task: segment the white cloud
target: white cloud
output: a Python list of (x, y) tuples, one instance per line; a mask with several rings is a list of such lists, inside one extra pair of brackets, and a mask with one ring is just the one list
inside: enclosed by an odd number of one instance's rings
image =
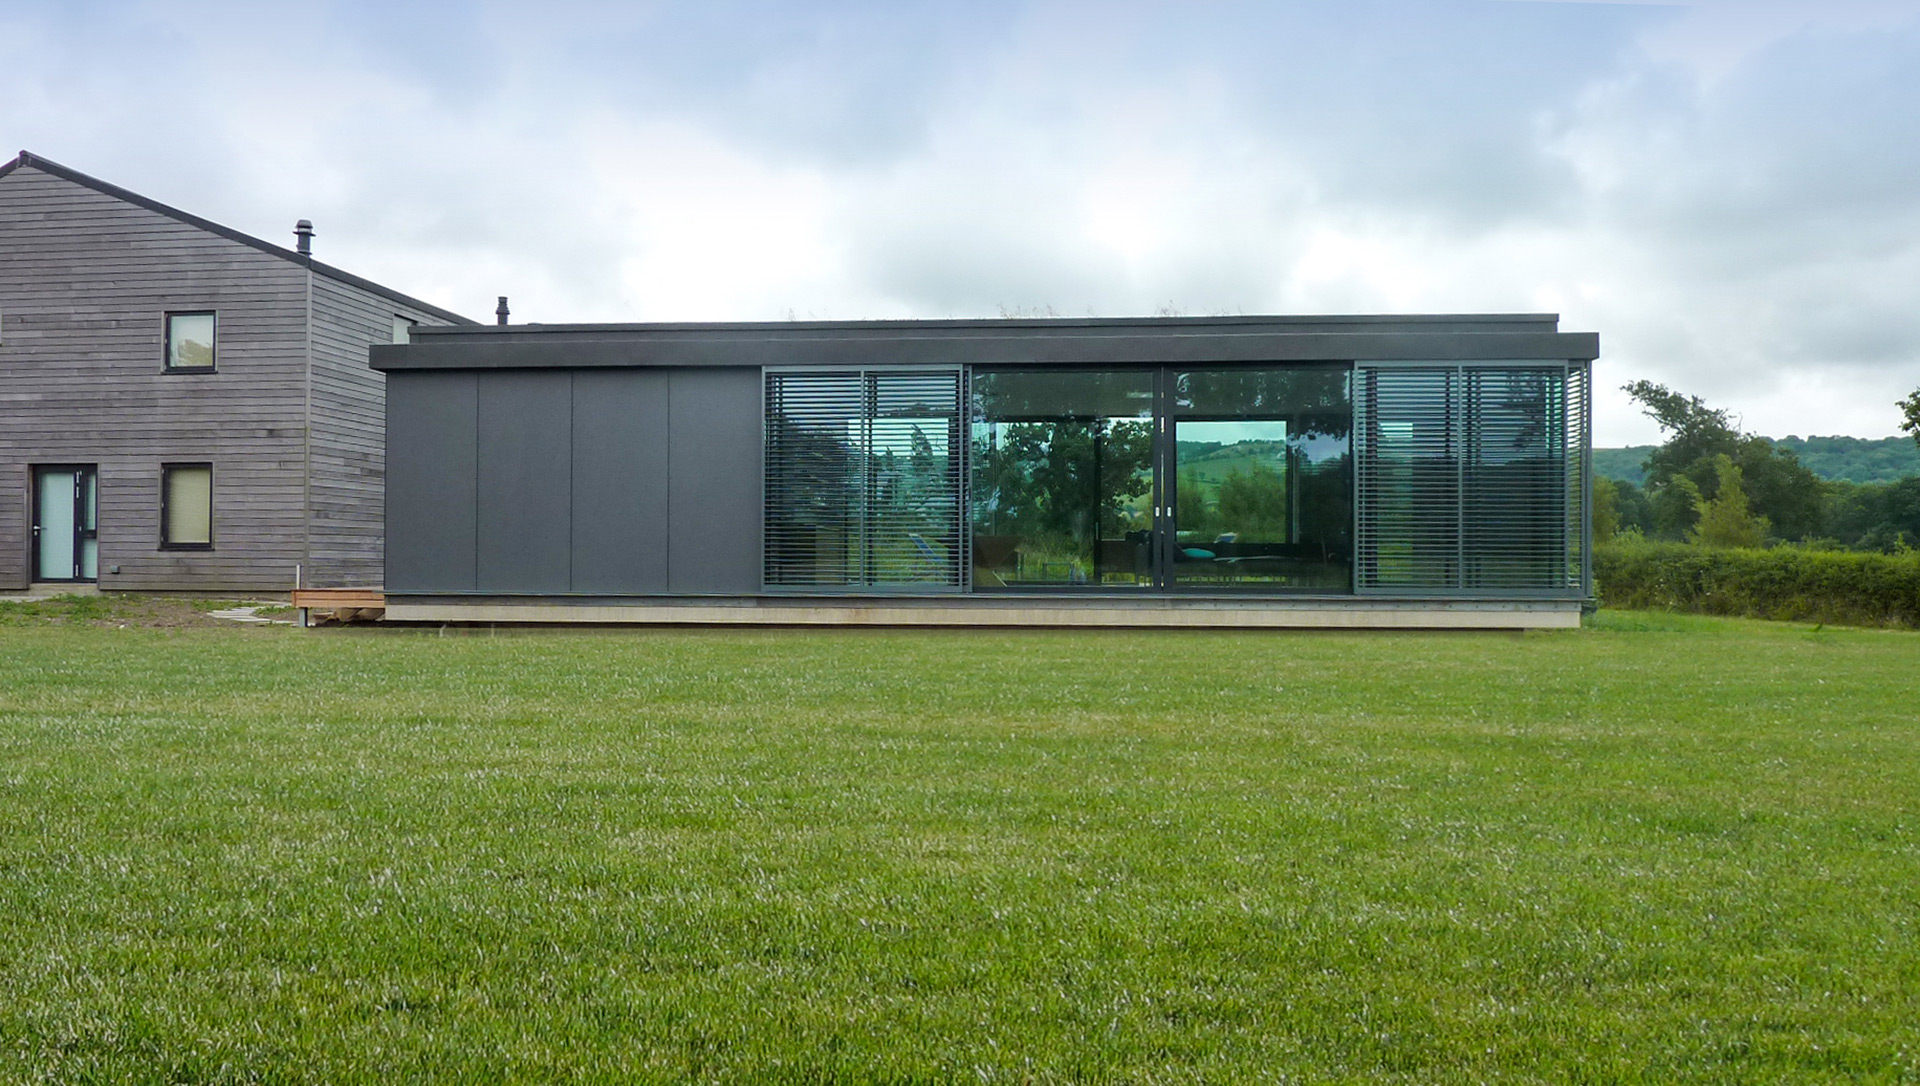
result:
[(555, 321), (989, 316), (1000, 313), (1559, 311), (1565, 328), (1602, 334), (1598, 434), (1606, 444), (1652, 439), (1654, 430), (1612, 389), (1643, 376), (1704, 396), (1762, 431), (1891, 433), (1894, 399), (1920, 382), (1920, 144), (1899, 137), (1920, 111), (1920, 3), (1853, 0), (1655, 5), (1479, 2), (1221, 3), (1181, 6), (993, 1), (957, 14), (847, 0), (800, 7), (744, 1), (725, 5), (575, 5), (537, 15), (509, 5), (393, 11), (347, 2), (300, 7), (29, 5), (0, 16), (0, 58), (11, 74), (0, 138), (239, 228), (281, 241), (297, 216), (316, 220), (322, 259), (479, 317), (509, 293), (517, 319)]

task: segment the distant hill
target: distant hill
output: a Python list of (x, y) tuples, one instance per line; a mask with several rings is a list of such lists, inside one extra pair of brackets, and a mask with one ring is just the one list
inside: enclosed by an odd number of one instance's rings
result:
[[(1920, 446), (1907, 436), (1870, 439), (1841, 436), (1789, 437), (1774, 440), (1776, 445), (1795, 454), (1801, 462), (1821, 478), (1859, 483), (1883, 483), (1920, 475)], [(1595, 448), (1594, 453), (1595, 474), (1644, 484), (1642, 464), (1654, 446), (1635, 446), (1623, 448)]]
[(1594, 472), (1596, 476), (1632, 481), (1637, 485), (1644, 485), (1645, 475), (1642, 465), (1655, 446), (1634, 446), (1619, 448), (1594, 448)]
[(1911, 438), (1904, 436), (1871, 440), (1842, 436), (1800, 438), (1790, 436), (1774, 442), (1780, 447), (1794, 452), (1803, 464), (1823, 478), (1845, 480), (1858, 483), (1882, 483), (1920, 475), (1920, 447)]

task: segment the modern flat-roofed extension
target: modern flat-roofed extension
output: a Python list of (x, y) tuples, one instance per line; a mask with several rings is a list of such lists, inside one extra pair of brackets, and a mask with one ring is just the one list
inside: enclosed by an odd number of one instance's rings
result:
[(1527, 314), (490, 326), (424, 329), (407, 344), (374, 347), (373, 366), (388, 375), (387, 617), (390, 621), (1221, 626), (1533, 626), (1574, 624), (1589, 598), (1590, 372), (1598, 337), (1559, 331), (1557, 316)]

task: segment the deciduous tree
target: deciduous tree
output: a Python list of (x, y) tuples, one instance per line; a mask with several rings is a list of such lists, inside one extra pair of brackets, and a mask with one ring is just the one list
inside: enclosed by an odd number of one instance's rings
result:
[(1750, 511), (1740, 468), (1726, 454), (1718, 454), (1712, 460), (1717, 479), (1716, 494), (1710, 499), (1701, 499), (1698, 504), (1698, 519), (1689, 534), (1689, 541), (1705, 546), (1758, 548), (1765, 545), (1768, 529), (1767, 519)]
[[(1683, 395), (1650, 381), (1634, 381), (1623, 388), (1658, 423), (1668, 439), (1651, 453), (1645, 463), (1649, 491), (1656, 493), (1677, 478), (1687, 477), (1704, 497), (1716, 497), (1720, 478), (1715, 457), (1726, 455), (1740, 471), (1751, 510), (1767, 519), (1775, 533), (1784, 538), (1801, 539), (1816, 535), (1821, 528), (1824, 490), (1820, 479), (1789, 451), (1778, 448), (1766, 438), (1742, 433), (1733, 425), (1726, 411), (1707, 407), (1699, 397)], [(1656, 534), (1668, 535), (1679, 509), (1677, 497), (1672, 499), (1666, 524), (1655, 524)]]

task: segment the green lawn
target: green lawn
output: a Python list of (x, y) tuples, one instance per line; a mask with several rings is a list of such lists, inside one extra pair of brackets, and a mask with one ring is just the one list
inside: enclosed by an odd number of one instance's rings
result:
[(1538, 635), (680, 631), (486, 637), (71, 623), (18, 613), (0, 631), (0, 1082), (686, 1081), (1912, 1082), (1920, 1072), (1920, 636), (1662, 616), (1603, 615), (1593, 629)]

